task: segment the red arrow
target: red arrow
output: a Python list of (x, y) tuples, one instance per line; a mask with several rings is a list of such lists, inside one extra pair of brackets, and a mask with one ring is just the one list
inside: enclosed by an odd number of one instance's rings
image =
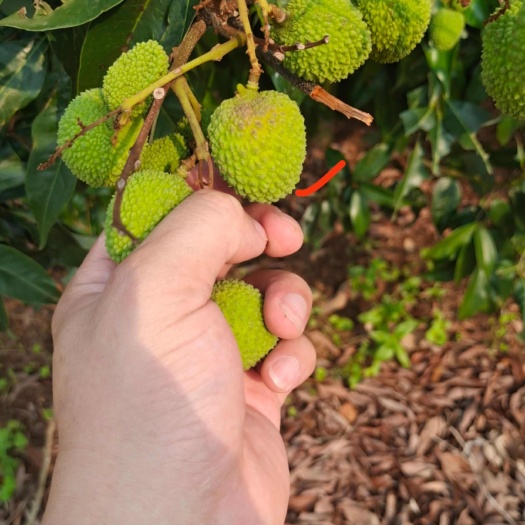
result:
[(346, 161), (341, 160), (333, 167), (319, 180), (315, 183), (309, 187), (305, 189), (299, 189), (295, 191), (295, 195), (299, 197), (304, 197), (309, 196), (320, 189), (325, 185), (339, 172), (346, 166)]

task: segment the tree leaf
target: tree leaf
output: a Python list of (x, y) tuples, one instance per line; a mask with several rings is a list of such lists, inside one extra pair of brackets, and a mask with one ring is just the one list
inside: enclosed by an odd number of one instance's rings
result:
[(366, 233), (370, 224), (370, 212), (366, 198), (360, 191), (356, 190), (352, 193), (350, 201), (349, 214), (354, 231), (358, 238), (362, 239)]
[(420, 143), (418, 141), (409, 157), (406, 171), (402, 181), (397, 185), (394, 196), (394, 210), (393, 214), (396, 215), (398, 210), (402, 205), (405, 198), (410, 191), (415, 188), (419, 188), (421, 184), (428, 176), (428, 172), (424, 165), (424, 153)]
[(487, 228), (480, 226), (474, 233), (474, 245), (476, 257), (476, 261), (479, 267), (484, 270), (487, 275), (491, 274), (496, 264), (498, 257), (497, 249), (491, 234)]
[(424, 258), (437, 260), (444, 259), (453, 259), (463, 245), (469, 243), (478, 225), (474, 222), (465, 224), (457, 228), (449, 235), (430, 248), (423, 251)]
[(489, 156), (481, 144), (476, 135), (482, 125), (490, 121), (491, 116), (488, 112), (473, 104), (463, 101), (447, 99), (445, 102), (444, 124), (446, 128), (458, 141), (461, 146), (466, 150), (474, 150), (482, 159), (489, 174), (494, 173), (490, 161)]
[(56, 302), (60, 295), (52, 279), (42, 267), (31, 258), (11, 247), (0, 244), (0, 295), (10, 296), (29, 303), (47, 303)]
[(446, 225), (448, 220), (453, 214), (459, 206), (461, 198), (461, 188), (457, 181), (448, 177), (441, 177), (434, 186), (432, 195), (431, 210), (433, 221), (439, 229), (443, 229)]
[(24, 184), (25, 176), (25, 170), (21, 161), (17, 158), (10, 158), (6, 159), (0, 160), (0, 193), (6, 190), (11, 189)]
[(29, 31), (45, 31), (78, 26), (95, 19), (103, 13), (122, 2), (124, 0), (68, 0), (48, 14), (44, 15), (37, 13), (31, 18), (21, 14), (18, 11), (0, 20), (0, 26), (12, 27)]
[(125, 0), (122, 4), (102, 16), (90, 27), (83, 45), (77, 84), (80, 91), (100, 86), (104, 75), (108, 68), (121, 54), (127, 48), (138, 42), (153, 39), (161, 42), (167, 52), (170, 52), (172, 47), (179, 44), (185, 33), (189, 23), (193, 19), (195, 0)]
[(458, 255), (454, 269), (454, 281), (458, 283), (464, 278), (471, 274), (474, 270), (476, 266), (476, 259), (474, 246), (473, 242), (468, 242), (461, 247)]
[(45, 67), (45, 52), (48, 44), (44, 38), (35, 39), (31, 37), (15, 41), (3, 42), (0, 48), (0, 127), (6, 123), (18, 110), (24, 107), (35, 99), (41, 91), (46, 74)]
[(40, 172), (37, 168), (41, 162), (45, 162), (55, 150), (59, 116), (57, 105), (58, 90), (56, 91), (44, 109), (33, 121), (32, 128), (33, 148), (28, 163), (26, 182), (26, 190), (28, 201), (39, 227), (39, 246), (41, 250), (47, 242), (47, 237), (50, 229), (56, 221), (65, 204), (71, 199), (76, 185), (76, 179), (59, 157), (52, 167)]
[(484, 270), (477, 268), (469, 280), (468, 286), (459, 309), (458, 315), (460, 320), (462, 320), (472, 316), (479, 312), (486, 312), (490, 309), (489, 292), (489, 280)]
[(379, 143), (369, 150), (361, 160), (356, 165), (353, 171), (353, 180), (357, 182), (367, 182), (373, 179), (386, 167), (390, 160), (391, 152), (391, 148), (389, 144), (383, 143)]

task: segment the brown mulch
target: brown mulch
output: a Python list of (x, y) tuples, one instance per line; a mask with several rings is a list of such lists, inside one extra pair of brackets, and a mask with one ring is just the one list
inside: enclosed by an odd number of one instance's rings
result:
[(282, 429), (287, 446), (292, 478), (292, 489), (288, 517), (288, 524), (336, 525), (475, 524), (525, 524), (525, 364), (522, 356), (488, 356), (487, 347), (470, 339), (438, 348), (412, 352), (412, 369), (403, 369), (394, 365), (387, 365), (378, 377), (366, 380), (351, 391), (336, 379), (317, 384), (310, 382), (292, 395), (291, 404), (295, 409), (285, 417)]

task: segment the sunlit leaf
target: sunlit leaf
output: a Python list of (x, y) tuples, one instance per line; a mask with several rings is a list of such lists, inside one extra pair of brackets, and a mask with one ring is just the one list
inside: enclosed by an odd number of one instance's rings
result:
[(68, 0), (55, 9), (50, 13), (45, 15), (36, 13), (33, 17), (29, 17), (23, 14), (16, 12), (0, 20), (0, 26), (12, 27), (29, 31), (47, 31), (51, 30), (78, 26), (95, 19), (103, 13), (122, 2), (124, 0)]
[(45, 53), (48, 45), (44, 38), (23, 38), (22, 40), (7, 42), (3, 42), (0, 48), (0, 126), (4, 125), (18, 110), (24, 107), (36, 98), (41, 91), (46, 74), (45, 67)]

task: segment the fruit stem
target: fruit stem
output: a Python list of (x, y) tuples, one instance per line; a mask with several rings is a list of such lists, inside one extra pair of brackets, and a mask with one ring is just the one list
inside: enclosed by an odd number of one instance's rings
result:
[(188, 120), (189, 125), (196, 142), (195, 154), (199, 162), (199, 181), (202, 186), (208, 186), (213, 187), (213, 169), (208, 169), (208, 179), (205, 183), (201, 168), (201, 162), (211, 168), (211, 157), (208, 150), (208, 144), (202, 130), (192, 102), (192, 98), (196, 100), (187, 82), (186, 78), (182, 77), (176, 79), (172, 85), (172, 89), (179, 100), (184, 113)]
[(306, 94), (315, 101), (322, 103), (331, 109), (340, 112), (348, 118), (355, 118), (368, 125), (372, 123), (373, 117), (369, 114), (352, 107), (348, 105), (329, 93), (321, 87), (313, 82), (307, 81), (295, 75), (286, 69), (280, 60), (275, 56), (271, 50), (265, 52), (259, 47), (257, 52), (261, 59), (292, 84)]
[(238, 0), (238, 5), (239, 17), (243, 26), (244, 32), (246, 36), (247, 53), (249, 56), (251, 67), (247, 84), (248, 88), (257, 91), (258, 87), (259, 79), (262, 73), (262, 69), (257, 58), (254, 38), (249, 19), (249, 14), (246, 0)]
[[(288, 17), (288, 13), (283, 9), (273, 4), (268, 5), (269, 9), (268, 14), (277, 24), (282, 24), (286, 21)], [(261, 0), (265, 2), (267, 0)]]
[(238, 33), (230, 40), (215, 47), (206, 53), (174, 69), (138, 93), (124, 100), (119, 109), (121, 112), (130, 111), (133, 106), (143, 101), (158, 88), (164, 86), (174, 80), (182, 76), (189, 71), (209, 61), (220, 61), (226, 55), (235, 49), (246, 44), (246, 37), (243, 33)]
[(262, 13), (263, 19), (263, 33), (264, 37), (263, 50), (267, 52), (270, 38), (269, 31), (270, 33), (270, 26), (268, 20), (269, 15), (270, 11), (270, 6), (266, 0), (256, 0), (259, 5), (260, 5)]

